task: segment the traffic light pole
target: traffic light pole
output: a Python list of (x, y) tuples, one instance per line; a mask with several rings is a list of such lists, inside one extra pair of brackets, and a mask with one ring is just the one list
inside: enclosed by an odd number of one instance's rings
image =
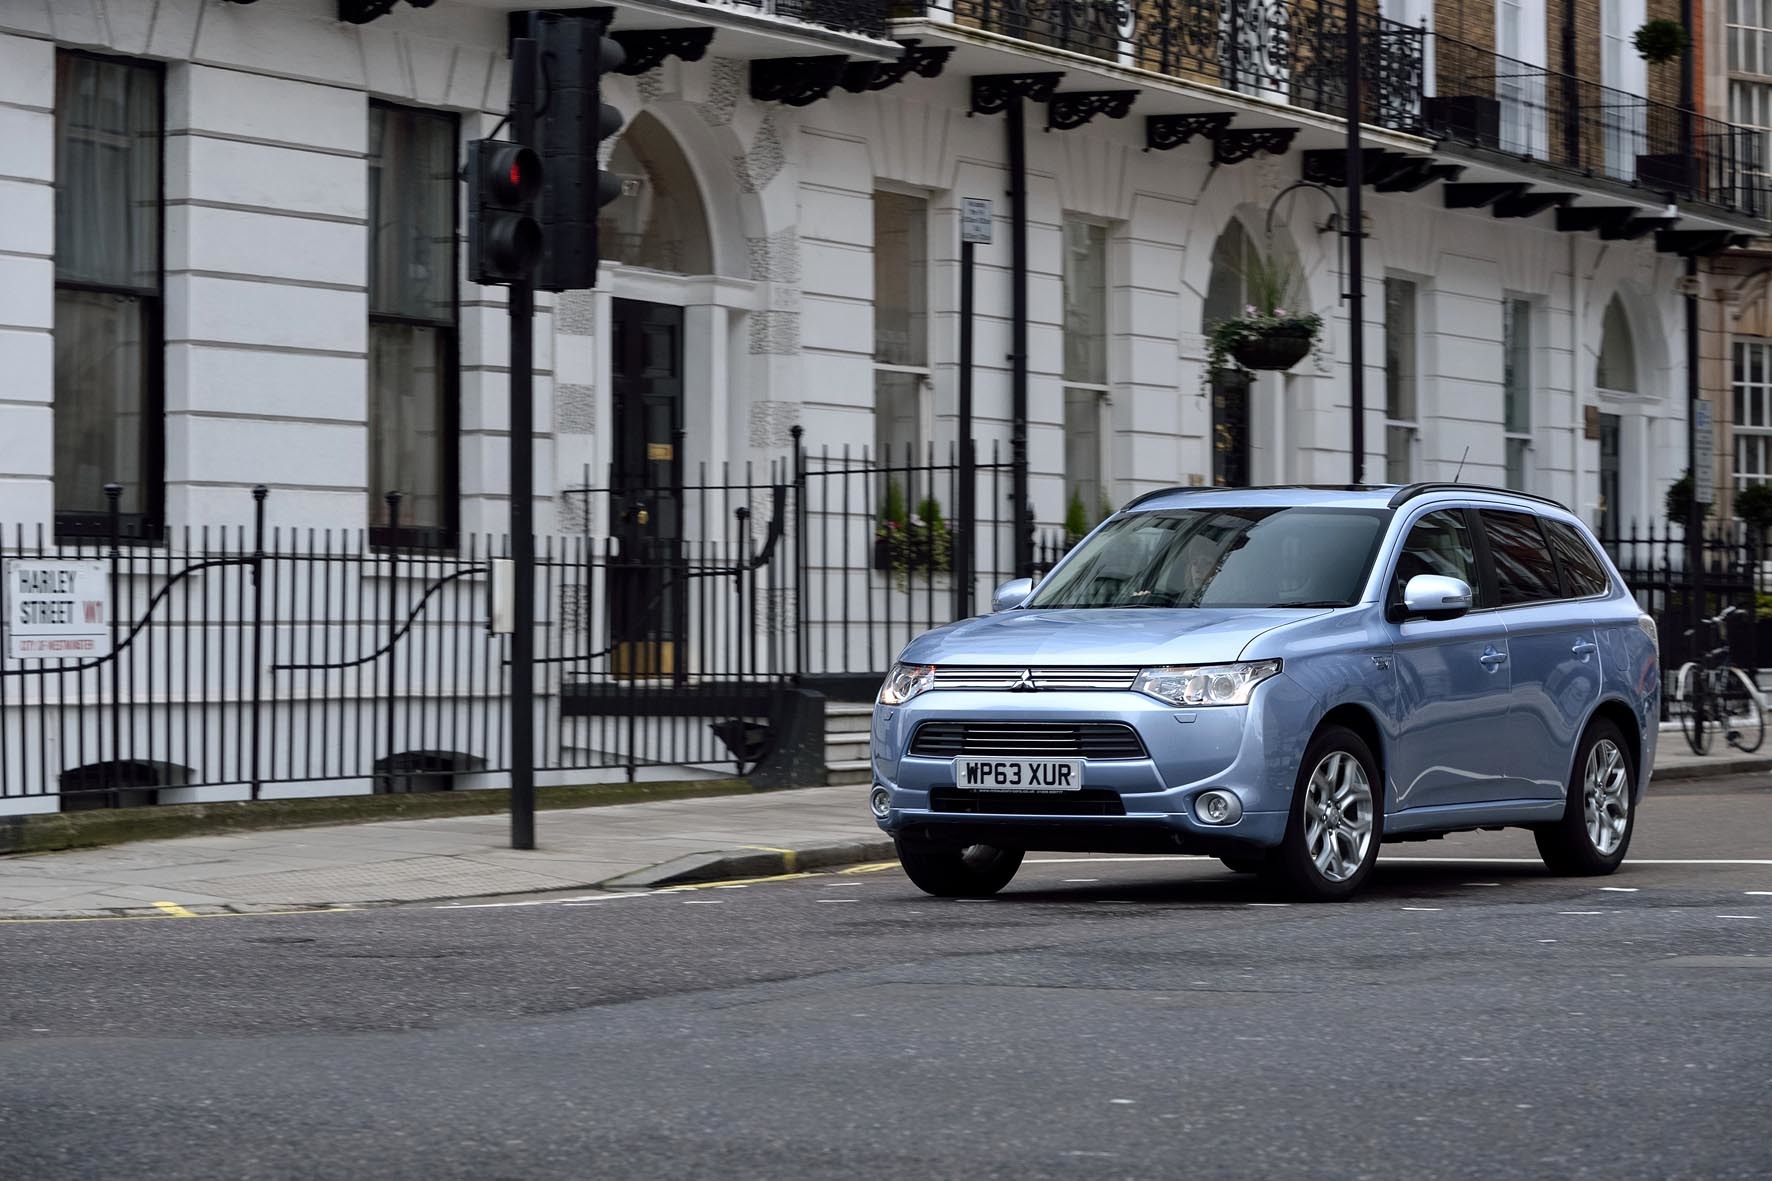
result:
[[(534, 539), (533, 516), (533, 276), (524, 275), (509, 284), (510, 371), (510, 459), (509, 510), (513, 587), (511, 766), (511, 848), (521, 850), (534, 849)], [(537, 41), (519, 37), (512, 42), (511, 121), (513, 142), (526, 146), (534, 146), (537, 84)]]

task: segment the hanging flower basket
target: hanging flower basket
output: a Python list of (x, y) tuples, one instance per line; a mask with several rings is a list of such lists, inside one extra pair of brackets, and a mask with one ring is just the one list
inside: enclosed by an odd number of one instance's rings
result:
[(1317, 333), (1313, 327), (1300, 321), (1278, 323), (1242, 337), (1229, 347), (1230, 355), (1245, 369), (1267, 371), (1283, 371), (1291, 369), (1308, 355)]

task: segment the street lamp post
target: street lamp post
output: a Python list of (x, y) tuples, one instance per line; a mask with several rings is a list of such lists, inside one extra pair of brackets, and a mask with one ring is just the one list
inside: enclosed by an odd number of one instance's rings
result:
[(1346, 183), (1348, 191), (1348, 211), (1343, 230), (1348, 240), (1348, 278), (1350, 342), (1350, 433), (1351, 483), (1364, 483), (1365, 436), (1364, 425), (1363, 215), (1362, 210), (1363, 161), (1360, 130), (1362, 118), (1361, 104), (1360, 15), (1358, 0), (1346, 0), (1345, 76), (1346, 94)]

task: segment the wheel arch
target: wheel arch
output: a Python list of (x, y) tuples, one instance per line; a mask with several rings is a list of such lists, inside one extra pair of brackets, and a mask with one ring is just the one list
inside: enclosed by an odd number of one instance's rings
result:
[(1359, 735), (1370, 751), (1376, 763), (1383, 799), (1382, 812), (1389, 813), (1390, 795), (1383, 730), (1375, 713), (1364, 705), (1344, 703), (1329, 710), (1318, 722), (1306, 744), (1327, 726), (1340, 725)]
[[(1624, 735), (1631, 749), (1633, 776), (1633, 794), (1638, 793), (1645, 779), (1644, 734), (1640, 719), (1628, 703), (1619, 698), (1606, 698), (1595, 707), (1581, 731), (1583, 740), (1595, 721), (1605, 719), (1617, 725)], [(1569, 781), (1573, 782), (1575, 770), (1572, 762)], [(1571, 756), (1578, 757), (1580, 753), (1579, 747)]]

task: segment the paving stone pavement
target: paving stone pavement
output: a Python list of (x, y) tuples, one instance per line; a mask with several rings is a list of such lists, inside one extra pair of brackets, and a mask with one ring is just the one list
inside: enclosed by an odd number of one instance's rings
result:
[[(103, 848), (0, 857), (0, 916), (17, 918), (163, 912), (162, 902), (185, 908), (271, 909), (416, 901), (585, 888), (691, 854), (751, 848), (797, 850), (880, 839), (865, 806), (866, 787), (852, 785), (544, 812), (537, 814), (538, 850), (520, 852), (508, 848), (508, 819), (499, 815), (433, 818), (146, 841)], [(1748, 771), (1765, 772), (1772, 788), (1772, 758), (1745, 759), (1737, 754), (1692, 757), (1676, 732), (1662, 734), (1656, 773), (1670, 781)]]

